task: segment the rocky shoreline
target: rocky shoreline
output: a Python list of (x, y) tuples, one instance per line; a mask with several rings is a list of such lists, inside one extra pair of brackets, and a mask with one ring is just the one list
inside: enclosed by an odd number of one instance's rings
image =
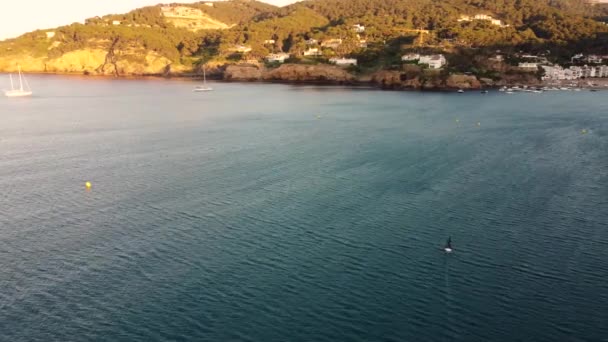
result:
[[(414, 65), (405, 66), (402, 70), (380, 70), (372, 73), (356, 75), (338, 66), (323, 64), (310, 65), (300, 64), (283, 64), (276, 68), (267, 68), (261, 64), (235, 64), (213, 65), (206, 68), (207, 79), (230, 82), (272, 83), (326, 85), (335, 85), (377, 88), (387, 90), (449, 91), (461, 89), (466, 90), (490, 89), (505, 86), (516, 85), (540, 86), (541, 82), (531, 75), (520, 75), (520, 77), (495, 81), (465, 74), (445, 74), (438, 70), (423, 69)], [(188, 72), (182, 68), (172, 68), (168, 64), (162, 72), (152, 73), (104, 73), (82, 72), (57, 72), (24, 70), (28, 73), (37, 74), (76, 75), (87, 77), (138, 78), (188, 78), (195, 79), (202, 78), (202, 71), (199, 67)]]

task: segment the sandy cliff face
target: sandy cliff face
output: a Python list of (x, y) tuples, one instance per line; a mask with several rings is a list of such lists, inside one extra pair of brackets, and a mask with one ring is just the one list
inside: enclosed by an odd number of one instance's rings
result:
[(21, 54), (5, 56), (0, 56), (0, 71), (15, 72), (19, 64), (24, 72), (76, 73), (95, 75), (114, 75), (118, 76), (135, 75), (161, 75), (170, 72), (182, 72), (184, 67), (172, 65), (170, 60), (153, 52), (136, 50), (126, 51), (110, 51), (99, 48), (92, 49), (81, 49), (68, 52), (56, 58), (40, 57), (33, 57)]

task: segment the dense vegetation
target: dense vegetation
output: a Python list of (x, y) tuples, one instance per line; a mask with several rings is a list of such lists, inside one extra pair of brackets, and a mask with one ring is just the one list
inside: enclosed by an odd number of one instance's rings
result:
[[(338, 48), (322, 50), (326, 58), (335, 55), (358, 57), (363, 67), (390, 67), (398, 62), (400, 54), (407, 50), (430, 51), (444, 51), (457, 54), (468, 49), (476, 49), (478, 54), (490, 54), (497, 50), (534, 52), (550, 50), (558, 59), (579, 52), (608, 53), (608, 26), (601, 21), (608, 19), (608, 5), (590, 5), (582, 0), (307, 0), (281, 8), (256, 1), (235, 0), (216, 3), (211, 7), (202, 2), (182, 5), (198, 9), (213, 18), (231, 27), (223, 30), (205, 30), (194, 32), (174, 27), (163, 17), (160, 5), (140, 8), (125, 14), (91, 18), (84, 24), (73, 24), (55, 29), (55, 37), (47, 39), (44, 31), (34, 31), (18, 38), (0, 42), (0, 54), (26, 52), (35, 56), (46, 55), (53, 58), (70, 51), (87, 47), (108, 46), (119, 49), (142, 49), (156, 52), (176, 62), (190, 62), (227, 59), (260, 58), (271, 52), (289, 52), (299, 57), (308, 47), (305, 41), (311, 38), (319, 40), (340, 38), (344, 41)], [(498, 26), (482, 20), (459, 22), (461, 15), (489, 14), (508, 25)], [(246, 45), (252, 48), (246, 57), (234, 50), (236, 45)], [(354, 24), (366, 25), (366, 31), (358, 34), (352, 29)], [(431, 30), (427, 33), (417, 33), (416, 29)], [(121, 25), (112, 25), (112, 20), (119, 20)]]

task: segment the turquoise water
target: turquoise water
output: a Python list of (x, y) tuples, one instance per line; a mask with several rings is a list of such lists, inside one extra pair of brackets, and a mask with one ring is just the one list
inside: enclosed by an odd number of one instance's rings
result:
[[(603, 341), (608, 337), (608, 92), (572, 92), (536, 94), (423, 93), (259, 84), (214, 84), (214, 93), (192, 93), (193, 83), (178, 81), (88, 79), (33, 76), (28, 78), (37, 95), (29, 99), (0, 99), (0, 341)], [(449, 235), (456, 251), (448, 256), (439, 251)], [(92, 182), (92, 190), (85, 191), (85, 181)]]

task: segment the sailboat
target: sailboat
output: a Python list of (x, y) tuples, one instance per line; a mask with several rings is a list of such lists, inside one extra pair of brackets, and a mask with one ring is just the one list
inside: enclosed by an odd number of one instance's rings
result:
[[(5, 91), (5, 95), (8, 97), (16, 97), (31, 96), (32, 92), (24, 77), (22, 75), (20, 66), (18, 66), (19, 82), (19, 88), (15, 88), (13, 82), (12, 75), (9, 74), (11, 85), (11, 90), (9, 90)], [(24, 90), (24, 80), (26, 88)]]
[(451, 237), (449, 237), (444, 248), (444, 251), (447, 253), (451, 253), (453, 251), (451, 243)]
[(204, 77), (202, 86), (196, 86), (194, 90), (192, 91), (197, 92), (206, 92), (211, 91), (214, 89), (208, 86), (207, 87), (205, 68), (203, 64), (203, 77)]

